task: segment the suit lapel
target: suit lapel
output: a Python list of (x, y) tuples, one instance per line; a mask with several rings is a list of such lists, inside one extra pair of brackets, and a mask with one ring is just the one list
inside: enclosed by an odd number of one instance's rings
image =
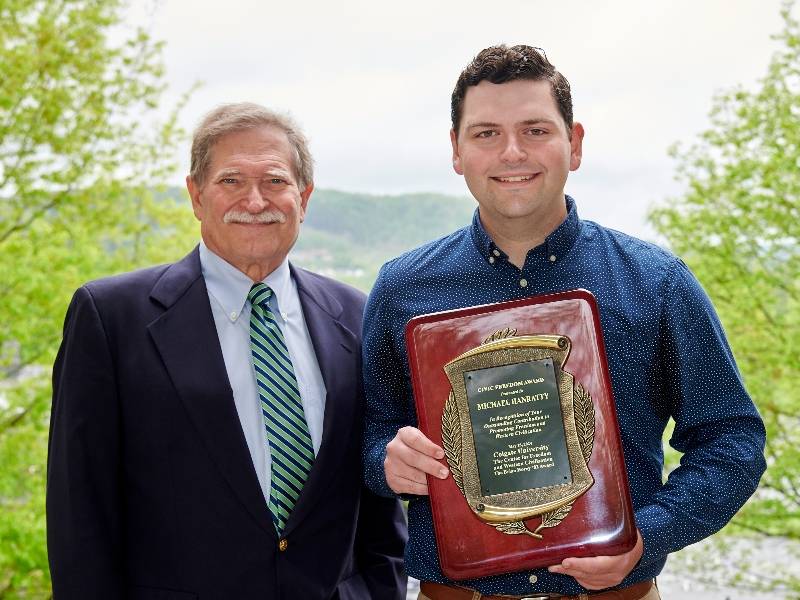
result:
[(357, 336), (339, 321), (343, 308), (340, 302), (313, 276), (290, 265), (293, 277), (297, 286), (305, 321), (309, 332), (326, 389), (326, 398), (321, 445), (308, 479), (286, 525), (286, 533), (299, 524), (321, 498), (339, 469), (352, 432), (353, 414), (359, 410), (360, 386), (352, 377), (359, 377), (361, 373), (355, 373), (355, 365), (360, 364), (358, 355), (360, 348)]
[(236, 495), (260, 526), (274, 536), (275, 530), (255, 473), (235, 406), (200, 265), (197, 248), (182, 261), (171, 266), (153, 288), (150, 296), (165, 307), (165, 312), (149, 326), (149, 330), (180, 398), (212, 458)]

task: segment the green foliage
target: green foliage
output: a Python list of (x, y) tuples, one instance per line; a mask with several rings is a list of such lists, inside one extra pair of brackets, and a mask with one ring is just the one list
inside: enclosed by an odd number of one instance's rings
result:
[[(761, 536), (779, 536), (800, 542), (800, 123), (800, 27), (789, 2), (782, 9), (784, 29), (776, 38), (781, 46), (771, 59), (767, 74), (753, 91), (739, 88), (717, 96), (711, 115), (711, 126), (692, 147), (672, 150), (679, 165), (679, 179), (686, 183), (685, 195), (652, 212), (651, 222), (693, 269), (710, 294), (725, 326), (745, 381), (765, 420), (768, 432), (768, 468), (756, 497), (735, 517), (730, 529), (738, 533), (749, 531)], [(774, 583), (800, 594), (800, 580), (796, 574), (771, 573)]]
[[(157, 196), (157, 185), (174, 169), (175, 143), (179, 135), (174, 116), (161, 123), (154, 117), (163, 86), (160, 47), (141, 31), (124, 31), (120, 22), (123, 6), (120, 0), (0, 0), (0, 269), (0, 489), (0, 598), (41, 598), (50, 596), (44, 532), (45, 463), (50, 400), (49, 369), (60, 341), (63, 316), (73, 289), (88, 279), (178, 257), (192, 245), (192, 218), (187, 205)], [(113, 44), (112, 33), (123, 41)]]

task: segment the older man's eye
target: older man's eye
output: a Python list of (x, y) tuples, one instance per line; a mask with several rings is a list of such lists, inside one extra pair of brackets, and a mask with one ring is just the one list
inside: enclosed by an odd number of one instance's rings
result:
[(227, 185), (234, 185), (238, 183), (240, 181), (236, 178), (232, 177), (225, 177), (220, 180), (220, 183)]
[(283, 179), (279, 178), (270, 178), (269, 181), (270, 184), (282, 184), (287, 182)]

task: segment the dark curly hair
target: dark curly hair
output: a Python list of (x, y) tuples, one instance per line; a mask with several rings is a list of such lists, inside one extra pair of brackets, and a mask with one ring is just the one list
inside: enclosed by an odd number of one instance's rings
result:
[(457, 133), (462, 115), (463, 103), (468, 87), (477, 85), (485, 80), (495, 84), (500, 84), (520, 79), (539, 81), (545, 80), (550, 82), (553, 97), (569, 132), (572, 128), (573, 122), (572, 101), (569, 82), (548, 60), (541, 49), (525, 45), (516, 45), (509, 48), (505, 45), (497, 45), (482, 50), (460, 74), (452, 94), (451, 103), (451, 117), (453, 130)]

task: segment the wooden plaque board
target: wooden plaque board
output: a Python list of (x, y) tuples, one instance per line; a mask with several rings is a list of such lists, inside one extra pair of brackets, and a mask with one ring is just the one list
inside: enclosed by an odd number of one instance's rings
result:
[[(558, 564), (563, 558), (621, 554), (635, 547), (636, 530), (596, 300), (589, 291), (576, 290), (554, 294), (415, 317), (406, 326), (406, 339), (419, 429), (449, 453), (443, 461), (452, 473), (446, 480), (427, 478), (441, 569), (452, 580), (468, 579)], [(542, 378), (506, 380), (504, 373), (520, 373), (512, 364), (525, 368), (528, 362), (535, 373), (556, 369), (561, 405), (534, 401), (547, 396)], [(546, 451), (552, 442), (543, 443), (548, 430), (562, 439), (555, 460)], [(495, 387), (477, 379), (470, 390), (470, 378), (482, 370), (494, 377)], [(477, 428), (469, 415), (489, 407)], [(533, 469), (552, 461), (549, 479)], [(560, 427), (538, 427), (535, 419), (549, 419)], [(515, 493), (520, 478), (529, 483)], [(500, 429), (495, 422), (518, 424)], [(483, 495), (493, 488), (503, 493)], [(485, 456), (487, 446), (495, 456)], [(532, 481), (547, 481), (540, 487)]]

